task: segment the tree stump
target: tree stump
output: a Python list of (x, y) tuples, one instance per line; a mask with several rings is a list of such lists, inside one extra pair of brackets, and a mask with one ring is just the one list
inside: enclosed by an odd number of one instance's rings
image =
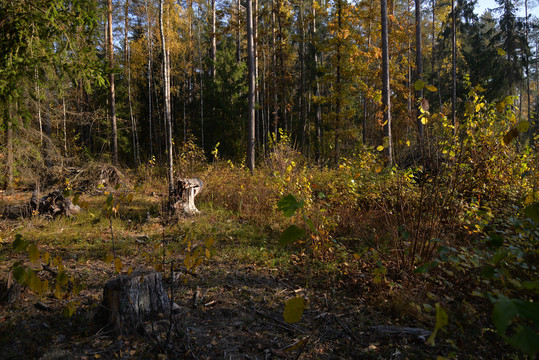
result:
[(0, 281), (0, 303), (4, 302), (11, 303), (9, 304), (16, 302), (19, 298), (21, 294), (22, 288), (20, 284), (13, 278), (13, 273), (10, 271), (6, 279)]
[(154, 318), (159, 314), (168, 314), (170, 311), (170, 300), (163, 288), (161, 276), (158, 272), (150, 269), (142, 269), (135, 271), (129, 275), (123, 275), (108, 281), (104, 288), (102, 307), (100, 313), (101, 320), (105, 323), (112, 325), (117, 332), (138, 330), (142, 325), (144, 321)]
[(201, 191), (203, 187), (203, 183), (200, 179), (196, 178), (187, 179), (185, 178), (179, 178), (176, 182), (171, 198), (172, 207), (177, 211), (182, 211), (187, 214), (191, 215), (199, 212), (195, 205), (194, 200), (197, 194)]

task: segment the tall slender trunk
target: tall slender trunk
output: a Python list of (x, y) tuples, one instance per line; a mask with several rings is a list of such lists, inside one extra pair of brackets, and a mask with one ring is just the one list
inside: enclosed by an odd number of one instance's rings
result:
[(131, 126), (132, 135), (133, 157), (135, 165), (139, 165), (139, 154), (138, 139), (136, 122), (133, 114), (132, 99), (131, 79), (130, 60), (130, 49), (128, 36), (129, 20), (129, 0), (125, 0), (124, 27), (124, 48), (125, 52), (124, 65), (124, 70), (127, 74), (128, 103)]
[(240, 0), (237, 0), (237, 29), (236, 48), (236, 52), (237, 62), (239, 63), (241, 60), (241, 4)]
[(167, 150), (168, 170), (169, 192), (169, 196), (171, 196), (174, 190), (173, 167), (172, 137), (172, 128), (170, 108), (170, 85), (168, 53), (166, 47), (166, 42), (163, 23), (163, 0), (159, 0), (159, 23), (162, 47), (163, 65), (164, 100), (164, 115), (167, 128)]
[(275, 137), (274, 141), (278, 139), (279, 118), (279, 111), (277, 89), (277, 76), (276, 72), (277, 66), (277, 60), (276, 39), (275, 16), (275, 0), (272, 0), (272, 18), (271, 22), (272, 26), (272, 82), (273, 104), (273, 115), (274, 135)]
[(248, 64), (248, 129), (247, 164), (248, 169), (253, 173), (255, 166), (255, 89), (255, 63), (253, 31), (252, 0), (247, 0), (246, 4), (247, 8), (247, 42)]
[[(312, 48), (314, 64), (315, 91), (315, 95), (317, 99), (316, 105), (315, 116), (316, 145), (315, 148), (315, 158), (317, 163), (320, 163), (322, 155), (322, 110), (320, 102), (320, 84), (318, 72), (319, 59), (318, 58), (318, 51), (315, 45), (311, 44)], [(315, 43), (317, 35), (316, 10), (314, 5), (314, 1), (311, 2), (312, 28), (312, 33), (311, 35), (312, 39), (311, 43)]]
[(6, 143), (7, 157), (6, 161), (7, 173), (6, 190), (10, 193), (13, 191), (14, 173), (13, 141), (12, 116), (11, 104), (7, 104), (8, 109), (5, 113), (7, 122), (6, 137)]
[[(337, 45), (337, 55), (336, 78), (336, 103), (335, 126), (334, 151), (334, 162), (336, 166), (338, 162), (339, 146), (339, 134), (341, 126), (341, 98), (342, 94), (341, 73), (341, 38), (339, 33)], [(337, 0), (338, 31), (340, 32), (342, 27), (342, 0)]]
[(451, 0), (452, 16), (452, 118), (453, 134), (456, 135), (456, 100), (457, 102), (456, 87), (456, 23), (455, 4), (455, 0)]
[[(421, 11), (421, 0), (415, 0), (415, 26), (416, 48), (416, 81), (422, 80), (423, 76), (422, 46)], [(416, 119), (418, 128), (418, 138), (420, 151), (421, 155), (423, 151), (423, 124), (419, 116), (421, 111), (418, 111), (418, 115)], [(421, 101), (423, 97), (423, 87), (421, 87), (420, 90), (417, 90), (416, 96), (419, 103), (419, 107), (421, 107)]]
[(301, 144), (302, 150), (306, 155), (307, 151), (306, 146), (307, 141), (306, 139), (307, 125), (306, 112), (305, 89), (305, 48), (306, 38), (305, 34), (304, 13), (304, 2), (301, 2), (300, 9), (299, 19), (300, 23), (300, 34), (301, 40), (299, 46), (300, 69), (299, 100), (299, 105), (300, 115), (299, 113), (301, 128)]
[(63, 120), (63, 134), (64, 156), (68, 157), (67, 156), (67, 120), (66, 111), (65, 98), (66, 97), (62, 96)]
[[(202, 52), (201, 35), (201, 31), (200, 20), (198, 23), (198, 45), (199, 63), (200, 73), (199, 71), (200, 81), (200, 110), (201, 132), (201, 146), (204, 151), (204, 111), (203, 78), (203, 73), (204, 75), (202, 60)], [(198, 7), (198, 8), (200, 12), (200, 7)]]
[(38, 81), (39, 81), (38, 76), (38, 70), (36, 66), (35, 71), (35, 89), (37, 100), (37, 113), (39, 126), (40, 136), (40, 145), (43, 145), (43, 129), (41, 111), (41, 98), (40, 89)]
[(393, 162), (393, 151), (391, 127), (391, 112), (390, 89), (389, 62), (388, 31), (387, 0), (381, 0), (381, 29), (382, 51), (382, 92), (383, 120), (384, 124), (383, 131), (384, 135), (387, 139), (386, 154), (389, 165), (392, 166)]
[[(532, 107), (530, 93), (529, 67), (529, 52), (527, 48), (526, 51), (525, 59), (526, 63), (525, 64), (526, 78), (527, 103), (527, 121), (531, 122)], [(524, 0), (525, 8), (525, 44), (528, 44), (529, 35), (528, 12), (528, 0)]]
[(150, 159), (152, 159), (154, 155), (153, 146), (153, 129), (152, 122), (153, 124), (152, 115), (152, 43), (151, 20), (150, 16), (148, 0), (146, 0), (145, 5), (146, 5), (147, 25), (148, 58), (147, 65), (148, 69), (147, 70), (148, 96), (148, 117), (149, 131), (150, 153)]
[(216, 72), (216, 53), (217, 49), (216, 40), (216, 0), (211, 0), (211, 12), (212, 10), (211, 19), (212, 24), (211, 43), (211, 58), (212, 62), (211, 67), (211, 75), (214, 80), (215, 80)]
[(119, 163), (118, 162), (117, 127), (116, 115), (115, 98), (115, 93), (114, 74), (112, 70), (114, 66), (113, 38), (112, 10), (112, 0), (108, 0), (107, 3), (108, 12), (107, 10), (108, 18), (108, 29), (107, 33), (108, 37), (108, 62), (110, 74), (109, 73), (110, 91), (110, 114), (111, 120), (112, 142), (112, 159), (115, 164)]
[(259, 68), (258, 45), (258, 0), (254, 0), (252, 12), (253, 30), (253, 41), (254, 63), (255, 89), (255, 137), (256, 143), (260, 144), (261, 136), (260, 137), (261, 127), (260, 121), (261, 119), (261, 110), (259, 106), (260, 102), (259, 77)]

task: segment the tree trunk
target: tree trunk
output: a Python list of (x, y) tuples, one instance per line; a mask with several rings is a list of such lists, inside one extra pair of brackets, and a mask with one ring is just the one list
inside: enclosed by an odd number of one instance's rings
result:
[(67, 123), (66, 115), (66, 111), (65, 98), (66, 97), (62, 96), (62, 100), (63, 116), (63, 138), (64, 156), (68, 157), (67, 156), (67, 126), (66, 121)]
[(271, 21), (272, 29), (272, 81), (273, 103), (273, 116), (274, 136), (274, 140), (277, 141), (278, 139), (279, 117), (278, 111), (279, 111), (278, 103), (277, 88), (277, 77), (276, 73), (277, 69), (277, 56), (276, 43), (275, 12), (275, 0), (272, 0), (272, 17)]
[(236, 47), (236, 51), (237, 63), (241, 62), (241, 4), (240, 0), (237, 0), (237, 30)]
[(456, 92), (456, 22), (455, 5), (455, 1), (453, 0), (451, 1), (452, 15), (452, 118), (453, 134), (456, 135), (456, 103), (457, 99)]
[(159, 5), (159, 23), (162, 46), (163, 65), (164, 101), (164, 114), (167, 131), (167, 141), (168, 163), (169, 196), (171, 196), (174, 190), (173, 183), (173, 169), (172, 134), (172, 129), (170, 109), (170, 87), (169, 68), (168, 53), (166, 47), (166, 42), (163, 24), (163, 0), (160, 0)]
[[(203, 73), (204, 75), (202, 60), (202, 54), (201, 33), (201, 29), (200, 22), (198, 22), (198, 46), (199, 60), (199, 64), (200, 74), (199, 72), (200, 80), (200, 109), (201, 131), (201, 146), (204, 151), (204, 107), (203, 84)], [(200, 17), (200, 7), (198, 7), (199, 15)]]
[(247, 41), (248, 63), (248, 133), (247, 156), (247, 166), (250, 171), (254, 173), (255, 163), (255, 89), (255, 69), (253, 29), (252, 0), (247, 0), (246, 7), (247, 5)]
[(111, 146), (113, 162), (116, 164), (118, 163), (118, 156), (117, 133), (116, 113), (115, 100), (115, 93), (114, 74), (112, 70), (114, 66), (113, 38), (112, 10), (112, 0), (107, 0), (107, 4), (108, 12), (107, 10), (108, 20), (108, 33), (107, 31), (108, 38), (107, 45), (108, 51), (108, 63), (110, 74), (109, 73), (110, 91), (110, 112), (111, 120), (112, 142), (112, 146)]
[(139, 149), (138, 142), (137, 127), (135, 119), (133, 114), (132, 99), (131, 79), (130, 60), (130, 49), (128, 36), (129, 20), (129, 0), (125, 0), (124, 31), (124, 38), (125, 60), (124, 71), (126, 72), (128, 93), (128, 103), (132, 134), (133, 158), (135, 166), (139, 164)]
[(384, 135), (387, 141), (386, 154), (389, 166), (392, 166), (393, 162), (393, 152), (391, 126), (391, 112), (390, 89), (389, 62), (388, 31), (387, 0), (381, 0), (381, 27), (382, 49), (382, 91), (383, 121), (384, 125), (383, 130)]
[(212, 22), (211, 44), (211, 60), (212, 58), (211, 73), (212, 77), (215, 81), (216, 71), (216, 50), (217, 52), (216, 45), (216, 0), (211, 0)]
[[(422, 49), (421, 9), (421, 0), (415, 0), (415, 26), (416, 48), (416, 81), (422, 80), (423, 74)], [(419, 116), (422, 113), (419, 110), (416, 118), (418, 129), (418, 137), (420, 152), (422, 155), (423, 147), (422, 149), (423, 141), (423, 124)], [(421, 89), (417, 91), (416, 96), (419, 103), (419, 107), (421, 108), (421, 101), (423, 97), (423, 86)]]
[(147, 70), (148, 94), (148, 116), (149, 132), (150, 154), (150, 161), (154, 155), (153, 149), (152, 130), (152, 67), (152, 45), (151, 36), (152, 38), (151, 29), (151, 22), (149, 9), (148, 0), (146, 0), (145, 5), (146, 5), (147, 25), (148, 58), (147, 65), (148, 69)]
[(13, 191), (14, 169), (13, 146), (13, 138), (12, 119), (11, 104), (8, 104), (9, 111), (6, 113), (7, 119), (6, 143), (7, 153), (6, 165), (7, 169), (7, 176), (6, 189), (9, 194)]

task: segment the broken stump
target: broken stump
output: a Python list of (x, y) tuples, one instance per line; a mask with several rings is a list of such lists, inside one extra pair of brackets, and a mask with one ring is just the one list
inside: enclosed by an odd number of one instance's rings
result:
[(181, 178), (176, 181), (176, 183), (172, 193), (170, 194), (172, 207), (176, 211), (182, 210), (185, 213), (191, 215), (199, 212), (195, 205), (194, 200), (197, 194), (201, 191), (203, 187), (203, 183), (200, 179), (196, 178)]
[[(122, 275), (107, 282), (104, 288), (103, 296), (103, 300), (100, 313), (101, 320), (105, 323), (112, 325), (116, 331), (121, 332), (125, 330), (129, 332), (140, 328), (144, 321), (155, 318), (159, 314), (169, 314), (171, 303), (169, 297), (164, 290), (160, 273), (150, 269), (142, 269), (135, 271), (129, 275)], [(178, 306), (174, 304), (173, 310)]]

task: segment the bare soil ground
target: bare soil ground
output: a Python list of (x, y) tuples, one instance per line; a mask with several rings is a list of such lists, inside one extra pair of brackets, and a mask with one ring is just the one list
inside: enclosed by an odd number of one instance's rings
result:
[[(5, 275), (16, 260), (28, 261), (23, 254), (14, 254), (11, 245), (16, 232), (24, 232), (25, 227), (33, 227), (32, 231), (44, 233), (57, 226), (57, 235), (68, 231), (67, 226), (78, 228), (83, 221), (94, 225), (96, 234), (89, 236), (87, 228), (77, 230), (81, 233), (60, 243), (39, 239), (39, 246), (50, 251), (60, 253), (67, 271), (79, 277), (86, 286), (76, 299), (80, 302), (74, 315), (68, 318), (62, 316), (62, 309), (69, 299), (57, 300), (52, 294), (38, 295), (26, 288), (18, 301), (12, 304), (0, 304), (0, 359), (315, 359), (400, 359), (475, 358), (493, 359), (504, 357), (504, 349), (494, 334), (486, 333), (470, 340), (470, 333), (454, 334), (440, 333), (434, 346), (427, 345), (424, 338), (398, 331), (391, 334), (378, 331), (373, 326), (417, 327), (432, 331), (434, 325), (433, 316), (408, 316), (394, 295), (381, 285), (374, 285), (369, 270), (359, 264), (336, 272), (312, 267), (292, 253), (282, 255), (290, 264), (284, 268), (252, 257), (246, 248), (242, 256), (242, 239), (232, 232), (218, 240), (213, 256), (196, 269), (196, 276), (182, 273), (172, 282), (170, 275), (165, 273), (165, 288), (170, 292), (173, 287), (174, 300), (181, 308), (174, 315), (166, 314), (146, 323), (145, 331), (116, 333), (96, 319), (104, 284), (115, 275), (114, 266), (103, 261), (96, 246), (79, 253), (75, 250), (88, 236), (105, 247), (110, 246), (105, 226), (88, 217), (88, 221), (44, 220), (0, 221), (0, 274)], [(145, 238), (149, 225), (140, 220), (144, 215), (126, 209), (132, 216), (123, 220), (127, 225), (115, 234), (123, 240), (122, 255), (124, 269), (148, 266), (141, 255), (159, 246)], [(285, 300), (302, 295), (309, 301), (300, 323), (290, 324), (282, 320)], [(199, 221), (221, 221), (218, 217), (206, 212)], [(198, 221), (196, 217), (183, 220), (186, 227)], [(169, 259), (181, 264), (182, 256), (171, 254)], [(26, 193), (10, 199), (15, 202), (28, 198)], [(45, 303), (46, 309), (36, 307), (37, 302)], [(39, 274), (45, 278), (51, 275), (43, 271)], [(237, 248), (233, 254), (226, 249)]]

